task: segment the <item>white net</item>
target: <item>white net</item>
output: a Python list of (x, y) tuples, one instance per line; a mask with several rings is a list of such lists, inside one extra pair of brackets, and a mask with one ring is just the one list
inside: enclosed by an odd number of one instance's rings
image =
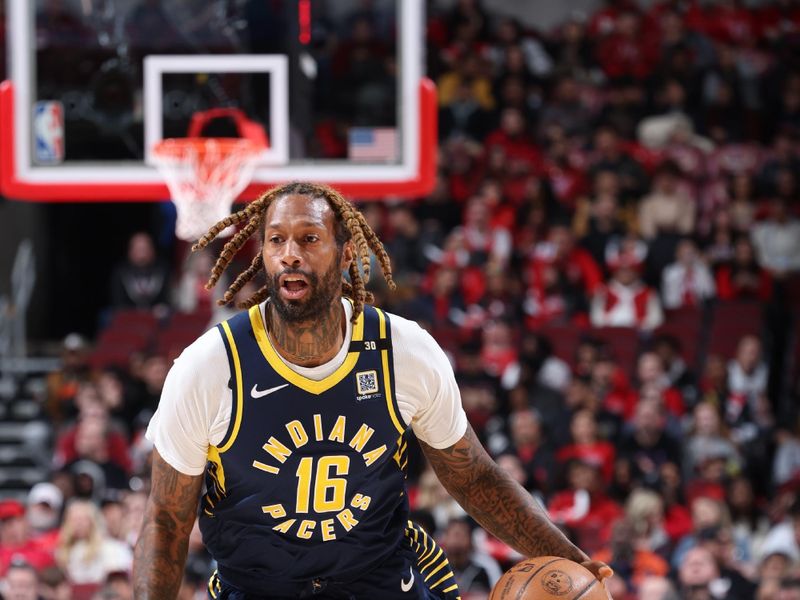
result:
[[(250, 140), (243, 138), (176, 138), (162, 140), (154, 149), (155, 163), (165, 180), (177, 209), (176, 237), (191, 242), (202, 236), (212, 225), (230, 214), (232, 204), (247, 186), (251, 179), (258, 160), (260, 149)], [(220, 235), (230, 235), (233, 230), (232, 226)]]

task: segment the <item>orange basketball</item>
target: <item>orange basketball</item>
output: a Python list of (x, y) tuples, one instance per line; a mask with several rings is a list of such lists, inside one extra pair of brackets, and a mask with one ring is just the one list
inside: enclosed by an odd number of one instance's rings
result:
[(557, 556), (543, 556), (525, 560), (508, 570), (500, 579), (493, 589), (489, 600), (608, 600), (609, 598), (604, 585), (587, 569), (578, 563)]

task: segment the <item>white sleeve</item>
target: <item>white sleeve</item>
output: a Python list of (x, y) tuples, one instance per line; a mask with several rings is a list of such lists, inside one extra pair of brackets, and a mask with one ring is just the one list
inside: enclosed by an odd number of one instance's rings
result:
[(232, 394), (228, 385), (230, 370), (224, 345), (218, 329), (213, 327), (185, 349), (175, 361), (166, 378), (159, 405), (148, 426), (146, 436), (155, 446), (161, 456), (170, 466), (187, 475), (201, 475), (206, 467), (208, 446), (217, 443), (222, 437), (229, 421), (229, 414)]
[(405, 423), (410, 425), (418, 438), (434, 448), (440, 449), (452, 446), (466, 433), (467, 419), (461, 403), (460, 394), (451, 365), (444, 352), (434, 339), (416, 323), (395, 315), (391, 315), (392, 341), (394, 360), (395, 385), (398, 406)]

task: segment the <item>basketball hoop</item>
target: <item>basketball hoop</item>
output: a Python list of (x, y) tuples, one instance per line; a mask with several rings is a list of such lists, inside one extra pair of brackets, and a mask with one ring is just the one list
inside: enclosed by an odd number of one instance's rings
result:
[[(262, 127), (247, 119), (239, 109), (225, 108), (206, 111), (194, 115), (186, 138), (169, 138), (156, 143), (153, 149), (153, 161), (165, 180), (177, 209), (176, 236), (182, 240), (193, 241), (204, 235), (210, 226), (229, 215), (233, 203), (250, 182), (261, 153), (269, 144)], [(228, 117), (233, 119), (242, 138), (199, 137), (204, 126), (210, 121), (221, 117)], [(219, 235), (231, 235), (232, 227)]]

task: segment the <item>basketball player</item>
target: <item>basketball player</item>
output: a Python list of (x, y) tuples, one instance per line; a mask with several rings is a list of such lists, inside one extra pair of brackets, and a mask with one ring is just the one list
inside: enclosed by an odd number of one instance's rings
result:
[(267, 283), (240, 307), (248, 309), (202, 335), (174, 362), (146, 436), (154, 442), (152, 487), (135, 555), (135, 595), (139, 600), (176, 598), (203, 482), (206, 490), (200, 502), (199, 515), (204, 542), (219, 565), (208, 590), (213, 599), (310, 598), (372, 600), (455, 598), (459, 594), (446, 557), (425, 531), (409, 522), (405, 482), (408, 428), (414, 431), (427, 457), (449, 493), (488, 530), (526, 556), (559, 555), (585, 564), (600, 578), (612, 574), (605, 564), (592, 562), (555, 527), (533, 499), (489, 458), (466, 419), (452, 370), (442, 350), (419, 325), (370, 306), (371, 296), (365, 289), (371, 252), (377, 256), (390, 289), (393, 285), (389, 257), (362, 215), (336, 191), (321, 184), (293, 183), (270, 190), (251, 204), (212, 227), (194, 248), (203, 248), (230, 224), (245, 225), (224, 247), (207, 283), (212, 287), (238, 251), (254, 233), (262, 234), (263, 249), (231, 285), (220, 302), (229, 302), (243, 285), (263, 270)]

